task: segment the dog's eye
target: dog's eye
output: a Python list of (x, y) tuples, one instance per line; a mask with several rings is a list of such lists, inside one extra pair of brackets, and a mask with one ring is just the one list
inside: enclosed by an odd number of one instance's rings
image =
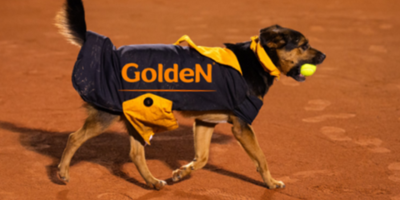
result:
[(305, 51), (309, 48), (309, 44), (307, 43), (300, 46), (300, 48), (304, 51)]

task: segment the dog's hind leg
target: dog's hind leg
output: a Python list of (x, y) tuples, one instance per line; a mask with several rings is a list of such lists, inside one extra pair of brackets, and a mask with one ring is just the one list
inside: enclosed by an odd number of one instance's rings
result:
[(107, 128), (115, 121), (119, 119), (119, 115), (115, 115), (102, 111), (96, 109), (88, 105), (88, 116), (82, 128), (75, 132), (70, 135), (65, 149), (64, 150), (59, 166), (59, 177), (66, 182), (70, 181), (69, 180), (69, 170), (70, 162), (77, 149), (87, 140), (96, 136), (100, 134)]
[(269, 189), (284, 188), (285, 184), (281, 181), (276, 181), (278, 180), (273, 179), (268, 168), (267, 162), (265, 157), (258, 143), (254, 132), (251, 126), (243, 121), (239, 118), (235, 116), (231, 116), (231, 120), (233, 124), (232, 131), (235, 137), (255, 164), (256, 164), (257, 170), (261, 175), (265, 183)]
[(161, 180), (156, 179), (151, 173), (146, 163), (144, 147), (145, 142), (144, 141), (139, 134), (129, 123), (130, 122), (126, 122), (126, 126), (128, 131), (130, 135), (130, 143), (131, 145), (130, 156), (132, 160), (142, 177), (146, 182), (147, 185), (155, 189), (159, 190), (163, 188), (166, 184), (166, 182)]
[(195, 156), (194, 160), (188, 164), (185, 165), (178, 169), (173, 172), (173, 178), (172, 176), (173, 181), (179, 181), (184, 177), (188, 175), (194, 170), (200, 169), (205, 166), (208, 160), (209, 156), (209, 151), (211, 140), (212, 135), (214, 131), (215, 123), (209, 123), (198, 120), (195, 120), (193, 128), (194, 140)]

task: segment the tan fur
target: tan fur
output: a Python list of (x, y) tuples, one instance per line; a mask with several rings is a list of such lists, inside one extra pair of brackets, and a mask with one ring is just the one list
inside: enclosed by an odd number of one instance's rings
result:
[(70, 43), (79, 47), (81, 47), (82, 46), (84, 41), (81, 39), (77, 37), (76, 37), (72, 34), (70, 29), (69, 29), (66, 16), (65, 5), (64, 5), (62, 9), (58, 12), (55, 18), (55, 24), (58, 28), (59, 29), (59, 33), (65, 37)]
[(88, 115), (89, 115), (86, 120), (82, 128), (75, 132), (70, 134), (59, 165), (59, 176), (68, 183), (69, 179), (69, 168), (70, 162), (77, 149), (87, 140), (103, 133), (112, 123), (120, 118), (118, 115), (113, 115), (104, 113), (107, 117), (102, 116), (98, 110), (91, 106), (87, 105)]
[(231, 112), (217, 111), (179, 111), (180, 114), (185, 117), (190, 118), (195, 118), (202, 121), (212, 123), (224, 123), (228, 122), (229, 116), (230, 114), (231, 116)]
[(172, 177), (173, 181), (178, 181), (189, 174), (194, 170), (200, 169), (205, 166), (208, 160), (209, 154), (209, 149), (214, 128), (216, 124), (204, 122), (200, 120), (196, 119), (194, 123), (193, 130), (194, 141), (195, 157), (193, 161), (186, 165), (185, 165), (178, 169), (174, 171)]

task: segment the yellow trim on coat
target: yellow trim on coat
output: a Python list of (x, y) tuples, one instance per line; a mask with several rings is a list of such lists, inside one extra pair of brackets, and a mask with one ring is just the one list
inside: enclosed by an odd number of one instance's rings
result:
[(175, 42), (174, 45), (178, 45), (182, 42), (187, 42), (190, 47), (193, 48), (201, 54), (213, 60), (218, 63), (229, 66), (235, 69), (243, 76), (242, 71), (239, 63), (236, 57), (236, 56), (230, 49), (218, 47), (210, 47), (198, 46), (192, 41), (188, 35), (184, 35)]

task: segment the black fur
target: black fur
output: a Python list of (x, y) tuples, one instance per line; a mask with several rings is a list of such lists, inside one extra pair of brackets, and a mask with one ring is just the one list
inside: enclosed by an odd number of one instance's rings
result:
[(226, 43), (225, 46), (234, 52), (238, 60), (242, 70), (243, 76), (250, 88), (249, 92), (253, 95), (262, 97), (268, 92), (269, 88), (273, 83), (274, 77), (272, 76), (264, 70), (255, 54), (250, 48), (251, 42), (246, 42), (242, 43), (232, 44)]
[(79, 42), (83, 43), (86, 39), (86, 31), (87, 31), (85, 19), (85, 14), (83, 4), (84, 3), (80, 0), (67, 0), (64, 6), (65, 6), (65, 11), (66, 26), (67, 26), (70, 33), (75, 39), (82, 40)]

